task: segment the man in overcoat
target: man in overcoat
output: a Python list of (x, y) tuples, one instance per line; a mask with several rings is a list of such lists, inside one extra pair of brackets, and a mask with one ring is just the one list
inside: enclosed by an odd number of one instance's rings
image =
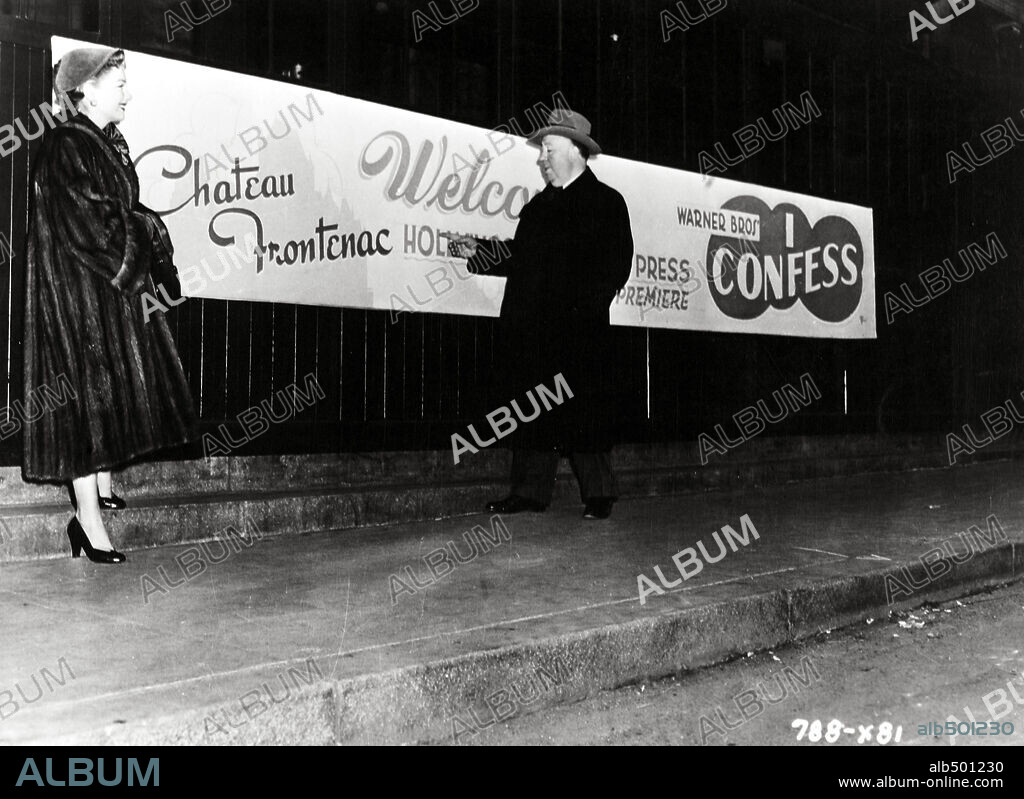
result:
[[(496, 397), (505, 407), (516, 401), (517, 429), (506, 438), (513, 450), (510, 496), (487, 505), (488, 512), (543, 511), (550, 504), (560, 454), (567, 454), (578, 481), (586, 518), (608, 518), (619, 492), (609, 459), (617, 424), (616, 398), (622, 379), (613, 356), (608, 309), (615, 294), (629, 279), (634, 245), (627, 207), (620, 193), (598, 180), (588, 166), (588, 159), (602, 151), (590, 135), (590, 122), (580, 114), (560, 109), (529, 140), (540, 149), (537, 162), (548, 185), (522, 208), (514, 239), (500, 249), (495, 242), (457, 236), (455, 250), (468, 259), (468, 271), (507, 278), (497, 331)], [(563, 398), (561, 404), (535, 402), (540, 384)]]

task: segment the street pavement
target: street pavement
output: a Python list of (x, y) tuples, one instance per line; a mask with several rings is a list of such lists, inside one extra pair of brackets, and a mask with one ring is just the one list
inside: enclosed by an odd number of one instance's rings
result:
[[(743, 657), (726, 664), (605, 692), (584, 701), (510, 719), (480, 732), (455, 735), (448, 743), (475, 745), (767, 745), (824, 747), (933, 746), (962, 751), (965, 747), (1024, 746), (1024, 582), (1005, 587), (820, 634), (805, 642)], [(953, 717), (971, 734), (946, 736), (945, 723)], [(943, 725), (939, 734), (927, 726), (935, 721)], [(974, 734), (993, 731), (993, 721), (1001, 734)], [(971, 760), (989, 758), (972, 752)]]

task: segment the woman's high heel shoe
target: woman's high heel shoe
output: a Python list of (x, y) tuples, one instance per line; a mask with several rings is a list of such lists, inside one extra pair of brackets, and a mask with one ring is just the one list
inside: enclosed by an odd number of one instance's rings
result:
[(121, 510), (126, 508), (126, 501), (114, 493), (112, 491), (110, 497), (105, 497), (99, 494), (99, 507), (103, 510)]
[(101, 550), (93, 547), (76, 516), (72, 518), (67, 527), (67, 533), (71, 545), (73, 558), (79, 557), (83, 549), (91, 562), (104, 563), (110, 564), (126, 562), (125, 555), (115, 550)]

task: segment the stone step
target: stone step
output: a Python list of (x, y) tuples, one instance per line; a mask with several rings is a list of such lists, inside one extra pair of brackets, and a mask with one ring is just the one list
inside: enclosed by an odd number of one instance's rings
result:
[[(494, 447), (454, 466), (450, 452), (443, 451), (229, 457), (142, 463), (117, 474), (114, 489), (130, 503), (126, 510), (107, 514), (107, 528), (118, 547), (127, 550), (223, 538), (230, 526), (241, 532), (253, 524), (262, 536), (367, 527), (476, 514), (487, 500), (506, 494), (510, 453)], [(759, 486), (864, 473), (949, 467), (943, 436), (904, 437), (888, 440), (868, 436), (757, 438), (723, 456), (713, 452), (704, 466), (695, 443), (620, 446), (612, 453), (622, 497), (657, 496)], [(69, 548), (64, 530), (72, 514), (66, 487), (24, 483), (16, 467), (0, 468), (0, 562), (66, 556)], [(570, 467), (565, 460), (560, 464), (554, 502), (580, 501)], [(999, 441), (973, 456), (978, 461), (1015, 457), (1019, 449), (1013, 441)]]

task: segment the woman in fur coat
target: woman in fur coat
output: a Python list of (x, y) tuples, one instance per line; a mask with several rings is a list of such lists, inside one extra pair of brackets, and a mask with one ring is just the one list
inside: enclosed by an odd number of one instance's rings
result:
[(152, 274), (173, 275), (172, 250), (166, 229), (157, 215), (140, 204), (138, 181), (125, 140), (117, 128), (131, 96), (126, 87), (123, 51), (97, 47), (72, 50), (58, 64), (54, 87), (68, 110), (67, 119), (45, 135), (33, 166), (27, 276), (24, 355), (26, 397), (67, 380), (75, 398), (25, 423), (23, 473), (27, 480), (72, 483), (77, 509), (67, 528), (74, 558), (84, 549), (91, 560), (109, 563), (124, 562), (124, 556), (112, 547), (99, 510), (125, 506), (111, 490), (110, 471), (159, 448), (181, 444), (195, 437), (196, 418), (192, 398), (170, 331), (161, 312), (145, 318), (141, 293), (155, 294)]

